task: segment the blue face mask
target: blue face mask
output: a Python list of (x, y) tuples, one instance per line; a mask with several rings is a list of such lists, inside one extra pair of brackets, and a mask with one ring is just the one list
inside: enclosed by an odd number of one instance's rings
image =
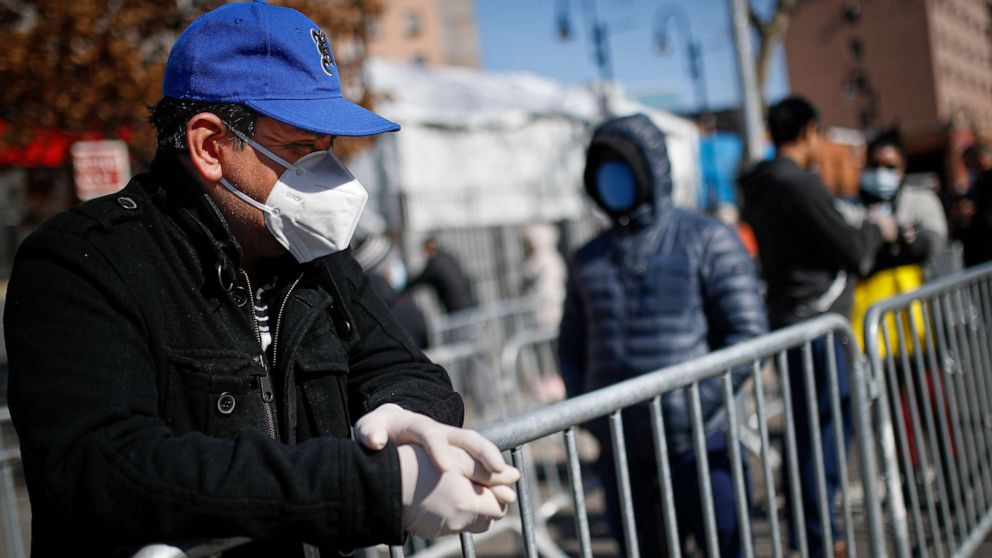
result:
[(866, 169), (863, 173), (861, 179), (861, 189), (865, 192), (883, 200), (891, 200), (896, 194), (901, 184), (902, 178), (898, 170), (880, 167)]
[(638, 189), (637, 182), (633, 169), (628, 163), (621, 161), (608, 161), (600, 165), (596, 173), (596, 191), (602, 204), (607, 210), (619, 213), (629, 211), (635, 207)]
[(395, 292), (402, 292), (406, 287), (408, 278), (405, 265), (399, 257), (392, 257), (387, 263), (384, 274), (388, 282)]

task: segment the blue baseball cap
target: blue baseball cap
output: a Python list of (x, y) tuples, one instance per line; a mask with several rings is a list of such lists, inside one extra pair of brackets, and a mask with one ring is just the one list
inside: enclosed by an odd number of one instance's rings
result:
[(313, 132), (342, 136), (364, 136), (399, 130), (400, 126), (354, 103), (343, 96), (337, 66), (326, 37), (315, 23), (299, 11), (256, 1), (224, 5), (205, 14), (193, 21), (177, 40), (170, 53), (163, 82), (163, 96), (198, 101), (239, 103), (280, 122)]

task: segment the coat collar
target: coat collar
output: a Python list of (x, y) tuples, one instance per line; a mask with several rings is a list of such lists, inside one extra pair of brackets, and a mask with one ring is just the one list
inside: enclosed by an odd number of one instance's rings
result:
[[(197, 248), (212, 256), (206, 263), (214, 270), (221, 287), (226, 290), (232, 285), (240, 267), (241, 257), (241, 246), (229, 227), (222, 212), (182, 163), (177, 154), (158, 150), (151, 166), (155, 186), (153, 195), (167, 213), (188, 235)], [(208, 276), (213, 275), (209, 269), (204, 271)]]

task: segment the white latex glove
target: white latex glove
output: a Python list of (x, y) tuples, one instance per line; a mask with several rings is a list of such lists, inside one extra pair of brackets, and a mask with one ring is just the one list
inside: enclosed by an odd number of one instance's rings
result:
[(465, 471), (442, 471), (437, 468), (425, 449), (416, 445), (402, 445), (397, 448), (399, 458), (402, 484), (403, 526), (406, 531), (422, 538), (431, 539), (450, 534), (465, 532), (481, 533), (489, 529), (493, 522), (507, 514), (507, 504), (501, 504), (491, 489), (471, 481), (465, 475)]
[[(519, 479), (519, 471), (505, 462), (499, 449), (491, 442), (473, 430), (448, 426), (423, 415), (406, 410), (389, 402), (377, 408), (359, 419), (354, 427), (355, 438), (367, 448), (378, 451), (390, 441), (397, 445), (416, 444), (425, 449), (437, 468), (443, 471), (463, 470), (465, 475), (475, 482), (488, 486), (511, 485)], [(474, 460), (477, 466), (467, 469), (458, 463), (465, 451)]]

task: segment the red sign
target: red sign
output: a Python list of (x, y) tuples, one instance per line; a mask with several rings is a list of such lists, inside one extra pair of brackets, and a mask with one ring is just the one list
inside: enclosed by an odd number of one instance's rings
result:
[(86, 200), (119, 191), (125, 186), (130, 178), (129, 158), (126, 143), (120, 140), (103, 140), (99, 141), (82, 141), (74, 143), (70, 149), (73, 162), (76, 190), (79, 199)]

